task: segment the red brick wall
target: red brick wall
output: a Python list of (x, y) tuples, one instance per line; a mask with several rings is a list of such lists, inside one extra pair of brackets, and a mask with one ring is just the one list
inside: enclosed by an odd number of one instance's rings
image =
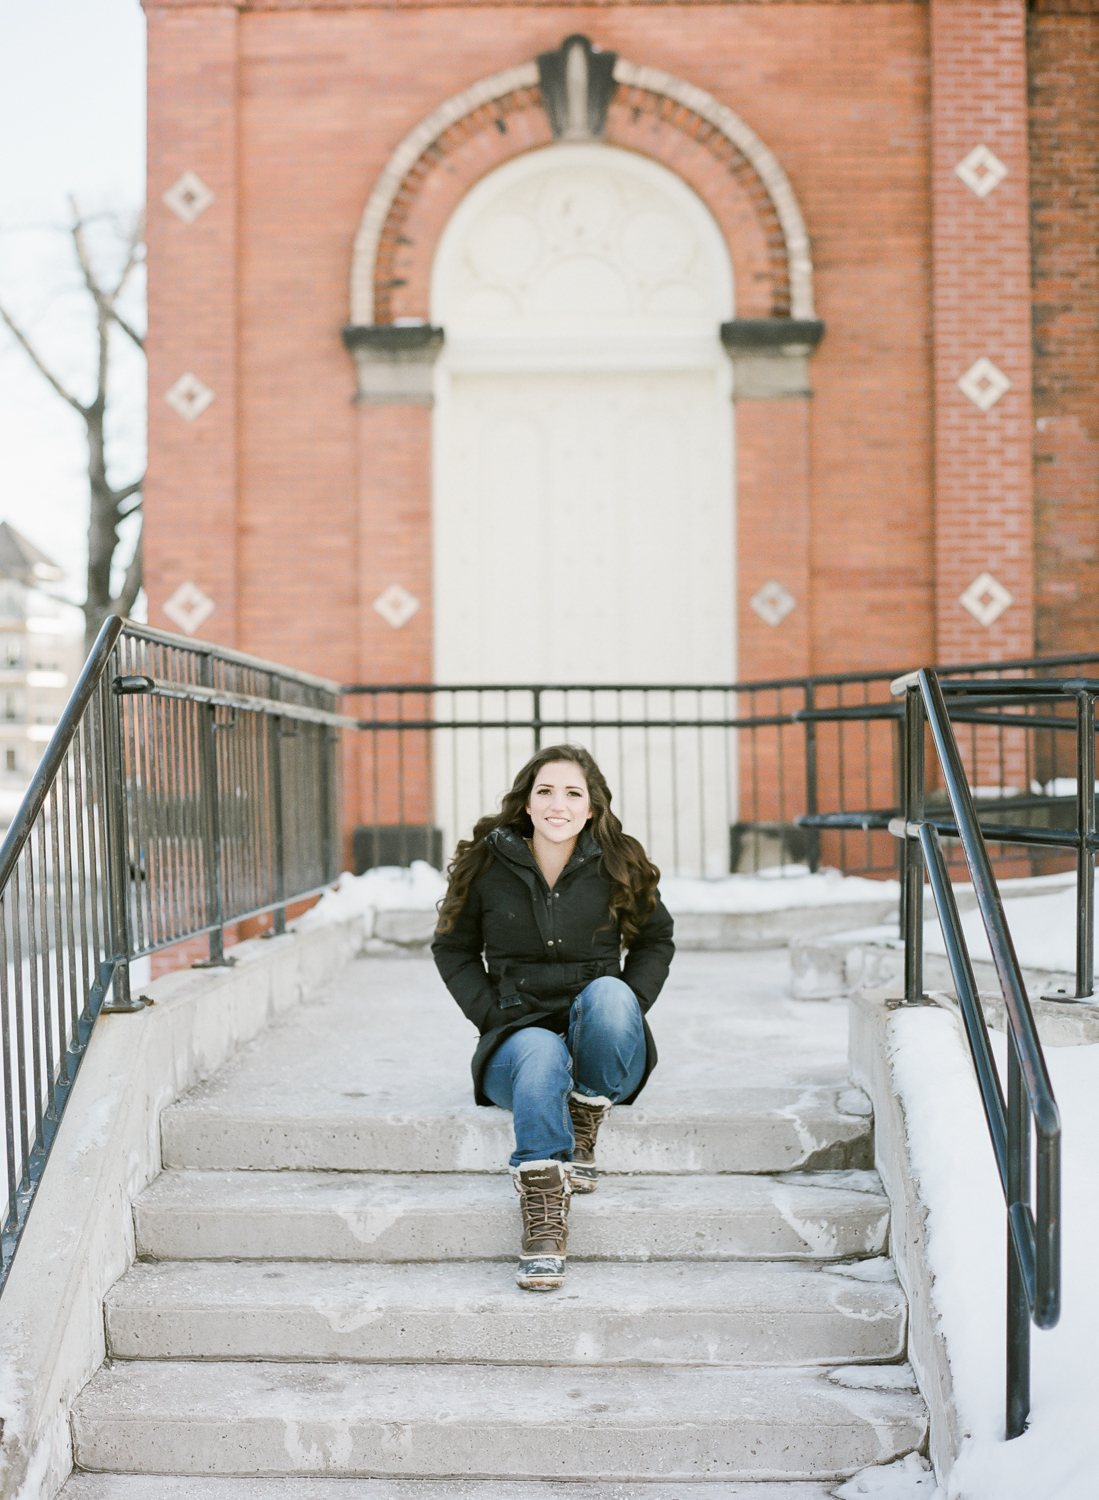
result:
[[(204, 107), (195, 69), (201, 50), (239, 25), (239, 250), (239, 645), (335, 676), (380, 675), (384, 663), (358, 660), (358, 642), (369, 639), (369, 592), (357, 571), (361, 479), (357, 428), (352, 364), (340, 346), (352, 242), (363, 205), (396, 142), (442, 100), (489, 73), (528, 59), (580, 26), (603, 45), (694, 82), (734, 108), (777, 154), (803, 206), (814, 248), (818, 309), (829, 329), (813, 365), (815, 393), (810, 421), (811, 603), (810, 661), (821, 669), (901, 664), (930, 654), (931, 573), (927, 9), (911, 3), (687, 6), (392, 8), (251, 8), (238, 17), (215, 8), (159, 7), (150, 2), (151, 78), (162, 96), (151, 116), (150, 202), (154, 205), (176, 171), (197, 161)], [(207, 497), (223, 482), (194, 457), (229, 407), (219, 399), (192, 427), (167, 412), (152, 433), (150, 514), (152, 616), (181, 568), (203, 583), (198, 564), (213, 553), (229, 568), (227, 529), (207, 518)], [(181, 247), (168, 266), (163, 229), (153, 239), (154, 362), (189, 327), (192, 365), (230, 347), (228, 308), (204, 313), (224, 265), (206, 251), (221, 199), (195, 226), (167, 226)], [(172, 487), (191, 504), (165, 505)], [(806, 628), (792, 616), (776, 633)]]
[[(942, 662), (1029, 656), (1033, 649), (1033, 557), (1030, 365), (1030, 297), (1025, 22), (1024, 0), (931, 0), (932, 117), (933, 313), (935, 364), (936, 656)], [(992, 626), (981, 626), (958, 602), (963, 591), (984, 571), (994, 575), (1015, 601)], [(1012, 387), (985, 413), (958, 389), (957, 381), (983, 355), (1010, 379)], [(989, 148), (1008, 169), (1005, 180), (982, 199), (956, 176), (955, 166), (979, 143)]]
[(1099, 5), (1079, 3), (1054, 7), (1046, 0), (1029, 19), (1028, 56), (1030, 95), (1031, 223), (1033, 270), (1034, 451), (1037, 649), (1047, 653), (1099, 649), (1099, 249)]
[[(217, 605), (200, 629), (203, 637), (225, 644), (238, 644), (238, 353), (237, 122), (238, 94), (236, 9), (226, 6), (149, 12), (148, 214), (149, 308), (148, 354), (150, 463), (144, 498), (145, 574), (152, 623), (177, 630), (160, 607), (183, 581), (195, 582)], [(186, 171), (195, 171), (217, 198), (194, 223), (186, 224), (162, 202), (162, 194)], [(214, 401), (195, 421), (187, 421), (167, 405), (163, 396), (183, 373), (192, 373), (214, 392)]]

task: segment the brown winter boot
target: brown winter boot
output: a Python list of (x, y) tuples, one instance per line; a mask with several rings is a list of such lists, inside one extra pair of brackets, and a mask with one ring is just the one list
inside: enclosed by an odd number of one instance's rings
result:
[(546, 1160), (522, 1165), (512, 1169), (515, 1187), (520, 1196), (523, 1225), (521, 1251), (516, 1279), (521, 1288), (534, 1291), (554, 1290), (564, 1283), (567, 1249), (567, 1224), (571, 1186), (568, 1164), (555, 1160)]
[(583, 1193), (593, 1192), (597, 1185), (598, 1174), (595, 1162), (596, 1137), (600, 1126), (610, 1112), (611, 1100), (600, 1096), (588, 1096), (572, 1091), (569, 1098), (569, 1110), (574, 1132), (575, 1145), (570, 1169), (573, 1191)]

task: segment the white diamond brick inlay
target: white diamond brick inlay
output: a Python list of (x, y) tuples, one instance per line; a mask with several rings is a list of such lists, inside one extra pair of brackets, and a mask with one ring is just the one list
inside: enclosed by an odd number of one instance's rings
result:
[(188, 372), (180, 376), (165, 394), (164, 399), (180, 416), (189, 421), (193, 421), (205, 411), (214, 399), (214, 392), (193, 374)]
[(796, 606), (797, 601), (782, 584), (774, 580), (770, 580), (762, 586), (750, 600), (750, 605), (760, 618), (772, 626), (778, 626), (782, 621)]
[(216, 196), (197, 174), (187, 170), (163, 195), (163, 202), (182, 220), (187, 223), (192, 223), (214, 202)]
[(982, 412), (988, 412), (1011, 387), (1011, 381), (989, 358), (981, 356), (957, 382), (959, 388)]
[(1013, 602), (1013, 595), (992, 575), (987, 571), (980, 574), (960, 596), (959, 602), (982, 626), (990, 627)]
[(990, 149), (979, 143), (953, 169), (960, 180), (982, 199), (989, 195), (1008, 174), (1008, 169)]
[(180, 585), (163, 605), (164, 613), (187, 634), (193, 634), (215, 609), (215, 603), (190, 580)]
[(385, 590), (373, 603), (374, 609), (395, 629), (399, 629), (413, 617), (420, 607), (420, 601), (401, 585), (395, 583)]

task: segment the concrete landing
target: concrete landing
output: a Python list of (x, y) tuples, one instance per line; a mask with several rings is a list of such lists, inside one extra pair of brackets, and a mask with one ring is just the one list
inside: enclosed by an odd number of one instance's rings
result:
[[(468, 1066), (476, 1033), (449, 997), (429, 958), (365, 959), (347, 967), (320, 1004), (305, 1006), (264, 1034), (212, 1080), (164, 1113), (162, 1124), (164, 1165), (201, 1169), (463, 1172), (498, 1170), (511, 1151), (510, 1117), (503, 1111), (473, 1105)], [(637, 1104), (614, 1112), (600, 1134), (601, 1163), (618, 1172), (779, 1172), (802, 1168), (821, 1170), (872, 1166), (871, 1135), (865, 1102), (846, 1082), (846, 1011), (842, 1006), (807, 1009), (789, 1000), (788, 954), (784, 951), (737, 956), (693, 952), (677, 956), (667, 986), (649, 1016), (661, 1062)]]

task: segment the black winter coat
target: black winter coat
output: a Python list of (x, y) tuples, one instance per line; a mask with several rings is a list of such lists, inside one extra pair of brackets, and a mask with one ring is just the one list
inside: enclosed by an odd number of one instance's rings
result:
[[(657, 999), (668, 973), (674, 951), (672, 918), (659, 900), (621, 963), (619, 935), (608, 910), (612, 882), (603, 867), (600, 846), (586, 828), (551, 892), (525, 840), (511, 829), (498, 828), (487, 836), (493, 855), (491, 866), (472, 882), (465, 906), (449, 933), (437, 933), (431, 946), (439, 972), (455, 1000), (482, 1035), (471, 1060), (476, 1103), (492, 1104), (483, 1091), (483, 1073), (493, 1052), (512, 1032), (536, 1024), (566, 1035), (572, 1001), (595, 977), (621, 976), (637, 996), (643, 1016)], [(645, 1021), (647, 1060), (642, 1082), (626, 1104), (636, 1099), (657, 1061), (655, 1042)]]

